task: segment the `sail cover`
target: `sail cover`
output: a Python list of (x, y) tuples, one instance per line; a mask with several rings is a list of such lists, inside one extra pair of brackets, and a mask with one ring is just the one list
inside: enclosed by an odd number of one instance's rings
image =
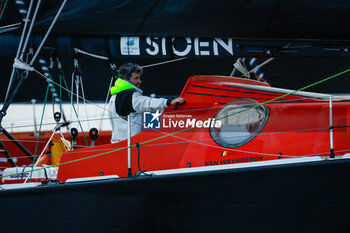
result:
[[(220, 0), (113, 0), (106, 1), (93, 0), (69, 0), (53, 31), (53, 35), (116, 36), (125, 35), (144, 36), (199, 37), (265, 38), (312, 39), (350, 39), (350, 28), (345, 26), (350, 24), (350, 19), (347, 15), (350, 11), (350, 2), (343, 0), (295, 0), (291, 1), (283, 0), (236, 0), (232, 1)], [(47, 0), (42, 2), (34, 33), (42, 34), (52, 20), (63, 0)], [(16, 7), (16, 1), (8, 1), (8, 7), (9, 11), (5, 12), (1, 25), (5, 25), (10, 17), (14, 23), (19, 16)], [(29, 0), (22, 1), (28, 6)]]
[[(264, 71), (272, 85), (290, 88), (301, 87), (296, 80), (308, 83), (347, 68), (350, 42), (350, 28), (345, 26), (350, 24), (350, 2), (343, 0), (248, 0), (235, 0), (231, 1), (219, 0), (113, 0), (106, 1), (96, 0), (68, 0), (40, 56), (49, 62), (48, 54), (52, 52), (49, 48), (55, 48), (58, 56), (62, 58), (65, 71), (69, 75), (73, 69), (73, 50), (77, 48), (93, 53), (113, 57), (118, 65), (131, 61), (144, 65), (181, 57), (185, 57), (190, 59), (162, 67), (154, 67), (146, 69), (144, 87), (145, 93), (178, 94), (190, 75), (201, 74), (211, 74), (230, 75), (236, 57), (264, 57), (268, 56), (287, 57), (283, 60), (276, 61), (276, 65)], [(90, 99), (103, 99), (109, 84), (110, 71), (106, 62), (80, 56), (79, 60)], [(16, 30), (0, 34), (0, 66), (4, 77), (0, 90), (4, 94), (7, 82), (22, 30), (19, 26)], [(63, 0), (47, 0), (42, 1), (29, 45), (35, 50), (58, 10)], [(8, 1), (0, 22), (0, 26), (22, 22), (26, 14), (22, 9), (28, 9), (30, 0)], [(26, 87), (14, 100), (27, 100), (29, 95), (42, 100), (43, 96), (33, 96), (32, 90), (36, 87), (45, 84), (45, 80), (31, 78), (25, 83)], [(333, 83), (332, 92), (347, 92), (348, 83)], [(311, 57), (331, 57), (331, 60), (309, 59), (307, 63), (289, 57)], [(330, 92), (327, 87), (313, 90)], [(163, 84), (165, 78), (170, 85)], [(293, 72), (286, 72), (286, 69), (293, 69)], [(35, 65), (40, 70), (40, 63)], [(7, 0), (0, 0), (3, 4)], [(101, 77), (100, 82), (95, 81)]]

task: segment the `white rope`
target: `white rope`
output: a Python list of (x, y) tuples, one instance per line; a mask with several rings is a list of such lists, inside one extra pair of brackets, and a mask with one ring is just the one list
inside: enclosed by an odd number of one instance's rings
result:
[(238, 58), (236, 62), (234, 64), (234, 68), (231, 73), (230, 76), (233, 77), (234, 72), (236, 69), (241, 73), (242, 73), (244, 77), (249, 79), (250, 78), (250, 74), (253, 73), (262, 67), (270, 62), (276, 58), (270, 58), (265, 61), (262, 63), (253, 68), (254, 69), (250, 70), (249, 72), (244, 63), (245, 62), (245, 58)]
[(22, 23), (23, 22), (21, 22), (13, 24), (0, 27), (0, 34), (3, 33), (15, 30), (19, 28), (20, 28), (20, 27)]
[(109, 59), (108, 57), (94, 54), (81, 50), (77, 48), (74, 48), (74, 50), (76, 53), (80, 53), (86, 55), (99, 59), (105, 60), (109, 60)]
[(253, 73), (257, 70), (261, 68), (263, 66), (267, 64), (276, 58), (270, 58), (268, 59), (262, 63), (258, 65), (251, 70), (250, 69), (249, 73)]
[(19, 69), (29, 71), (34, 71), (34, 67), (31, 66), (26, 63), (19, 60), (20, 59), (15, 58), (14, 60), (13, 67)]
[(70, 108), (71, 106), (70, 111), (70, 122), (72, 122), (73, 118), (73, 100), (74, 94), (75, 94), (73, 90), (74, 90), (74, 71), (72, 74), (71, 85), (71, 89), (70, 91), (64, 87), (62, 86), (60, 87), (66, 90), (71, 93), (70, 98), (70, 103), (71, 101)]
[[(77, 48), (74, 48), (74, 50), (76, 53), (80, 53), (89, 56), (99, 59), (105, 60), (109, 60), (109, 58), (108, 57), (95, 54), (87, 52)], [(166, 64), (179, 61), (186, 59), (187, 59), (186, 57), (182, 57), (182, 58), (175, 59), (167, 61), (157, 63), (141, 66), (141, 68), (147, 68), (160, 65)]]
[(22, 22), (17, 22), (19, 23), (9, 24), (11, 25), (2, 26), (1, 25), (0, 30), (3, 29), (15, 27), (17, 27), (21, 26)]
[(170, 63), (180, 61), (188, 58), (184, 57), (182, 58), (180, 58), (172, 60), (161, 62), (153, 64), (141, 66), (141, 68), (147, 68), (156, 66)]
[(238, 58), (236, 62), (234, 64), (234, 68), (231, 73), (230, 76), (232, 77), (236, 69), (243, 74), (244, 77), (249, 78), (250, 78), (250, 74), (248, 70), (247, 69), (244, 64), (245, 60), (245, 58)]
[(76, 116), (78, 119), (79, 120), (80, 113), (79, 102), (79, 96), (80, 98), (79, 92), (80, 94), (79, 89), (80, 75), (78, 76), (76, 76), (75, 79), (76, 95), (77, 93), (76, 98), (76, 108), (77, 116)]
[(90, 123), (88, 115), (87, 107), (86, 102), (84, 89), (83, 85), (82, 76), (80, 76), (80, 81), (82, 92), (83, 101), (85, 110), (86, 117), (88, 126), (88, 129), (92, 129), (90, 127)]

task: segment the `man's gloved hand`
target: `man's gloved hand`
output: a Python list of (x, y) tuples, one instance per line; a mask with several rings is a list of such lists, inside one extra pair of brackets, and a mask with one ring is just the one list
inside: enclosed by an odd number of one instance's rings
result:
[(185, 99), (180, 97), (179, 97), (177, 98), (176, 98), (172, 100), (171, 101), (171, 105), (175, 105), (176, 104), (180, 105), (185, 104)]

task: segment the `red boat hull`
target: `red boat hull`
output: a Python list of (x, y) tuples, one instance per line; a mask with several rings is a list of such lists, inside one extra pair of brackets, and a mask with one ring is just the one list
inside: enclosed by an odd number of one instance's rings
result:
[[(196, 76), (189, 79), (181, 95), (186, 100), (186, 104), (181, 106), (176, 110), (168, 107), (162, 115), (162, 120), (174, 115), (186, 114), (198, 120), (204, 120), (214, 118), (223, 105), (233, 100), (248, 98), (261, 103), (277, 98), (278, 100), (265, 104), (268, 114), (266, 122), (260, 132), (248, 142), (234, 148), (228, 148), (220, 145), (214, 140), (208, 129), (199, 128), (185, 129), (173, 127), (170, 131), (166, 128), (156, 129), (146, 129), (131, 138), (131, 175), (143, 170), (148, 171), (240, 163), (269, 160), (294, 157), (317, 156), (325, 157), (330, 156), (330, 135), (329, 103), (328, 99), (305, 96), (299, 93), (286, 96), (277, 89), (269, 88), (256, 88), (256, 86), (265, 86), (267, 85), (251, 81), (248, 86), (245, 79), (243, 85), (239, 82), (243, 79), (238, 79), (225, 77)], [(63, 155), (61, 161), (64, 165), (59, 168), (58, 178), (63, 182), (69, 178), (85, 177), (116, 174), (121, 177), (128, 176), (127, 144), (126, 140), (121, 142), (68, 152)], [(350, 147), (347, 140), (350, 136), (349, 131), (346, 126), (350, 118), (346, 116), (350, 111), (350, 102), (345, 100), (334, 100), (333, 104), (334, 148), (335, 156), (342, 155), (350, 151)], [(140, 156), (134, 144), (140, 143)]]

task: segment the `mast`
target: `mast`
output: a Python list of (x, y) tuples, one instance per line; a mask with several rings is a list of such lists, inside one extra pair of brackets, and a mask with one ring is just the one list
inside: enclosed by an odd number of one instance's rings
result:
[[(9, 139), (21, 150), (35, 162), (35, 157), (17, 140), (2, 126), (2, 121), (7, 112), (8, 108), (17, 94), (23, 83), (26, 78), (28, 77), (29, 71), (36, 71), (32, 66), (53, 28), (67, 1), (68, 0), (64, 0), (61, 5), (61, 6), (51, 24), (29, 64), (23, 62), (23, 58), (32, 29), (34, 25), (37, 14), (40, 6), (41, 0), (38, 0), (35, 11), (32, 17), (31, 24), (26, 35), (26, 31), (33, 4), (33, 0), (31, 0), (25, 22), (16, 56), (14, 60), (12, 71), (4, 103), (0, 111), (0, 133), (2, 133)], [(9, 161), (12, 166), (16, 166), (4, 145), (0, 145), (1, 149), (0, 152), (5, 154)], [(15, 78), (16, 74), (19, 80), (14, 88)], [(24, 39), (26, 37), (23, 47), (22, 46)]]

